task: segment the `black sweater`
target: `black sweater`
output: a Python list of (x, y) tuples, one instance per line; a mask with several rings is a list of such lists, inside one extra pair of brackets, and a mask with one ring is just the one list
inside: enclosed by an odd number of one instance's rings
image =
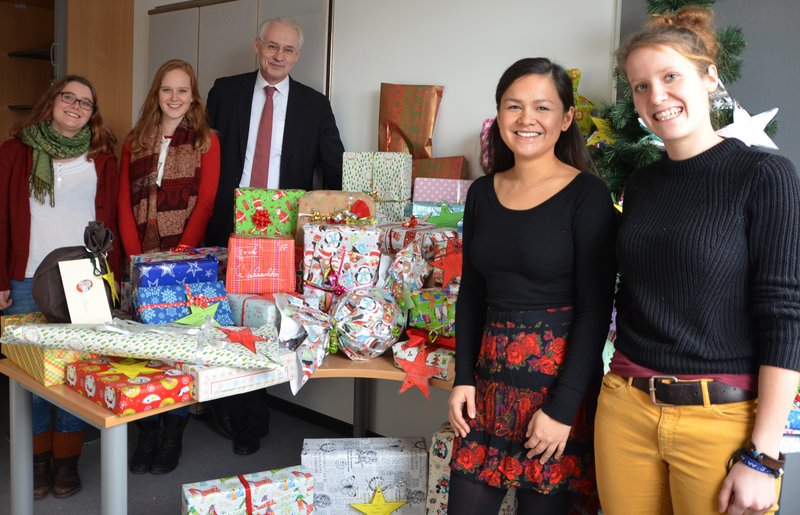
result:
[(617, 253), (622, 279), (618, 302), (616, 347), (635, 363), (669, 374), (756, 373), (760, 364), (800, 370), (800, 181), (792, 164), (786, 158), (750, 149), (736, 139), (729, 139), (694, 157), (680, 161), (665, 159), (634, 172), (627, 183)]
[(493, 176), (484, 176), (474, 182), (467, 195), (464, 219), (463, 250), (463, 270), (456, 311), (456, 385), (475, 385), (474, 371), (488, 308), (495, 310), (532, 310), (573, 305), (575, 315), (570, 331), (564, 369), (543, 408), (548, 415), (566, 424), (572, 423), (588, 385), (598, 370), (610, 320), (615, 272), (614, 252), (617, 218), (606, 185), (596, 176), (582, 172), (558, 193), (538, 206), (527, 210), (511, 210), (501, 206), (494, 189)]

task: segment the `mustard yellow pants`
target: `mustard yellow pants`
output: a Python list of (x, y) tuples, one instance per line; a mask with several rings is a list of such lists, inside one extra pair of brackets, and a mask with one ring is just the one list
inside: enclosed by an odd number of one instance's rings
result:
[[(630, 381), (609, 372), (604, 378), (595, 423), (595, 446), (598, 490), (604, 515), (718, 515), (718, 496), (726, 474), (726, 462), (735, 450), (747, 444), (755, 421), (757, 400), (715, 405), (660, 407), (653, 404), (648, 394), (630, 385)], [(776, 480), (776, 490), (780, 491), (780, 480)]]

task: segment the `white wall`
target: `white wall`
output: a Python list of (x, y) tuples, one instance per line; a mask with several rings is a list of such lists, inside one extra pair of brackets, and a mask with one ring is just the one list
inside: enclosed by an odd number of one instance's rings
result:
[[(508, 66), (521, 57), (546, 56), (567, 67), (579, 67), (583, 74), (579, 92), (595, 103), (611, 100), (611, 55), (616, 43), (618, 19), (617, 0), (500, 0), (493, 2), (453, 0), (334, 0), (331, 101), (346, 150), (376, 150), (380, 82), (444, 85), (445, 89), (433, 141), (433, 156), (466, 155), (470, 163), (471, 175), (478, 176), (478, 135), (483, 119), (495, 115), (494, 92), (498, 78)], [(432, 389), (429, 402), (416, 389), (397, 395), (401, 383), (375, 380), (371, 397), (369, 430), (388, 435), (431, 435), (446, 418), (448, 392)], [(294, 398), (285, 385), (270, 388), (270, 393), (347, 422), (352, 422), (353, 381), (348, 379), (311, 380)], [(133, 113), (135, 119), (147, 88), (148, 27), (147, 10), (170, 2), (163, 0), (135, 0)]]
[(582, 95), (595, 102), (611, 99), (611, 53), (616, 44), (617, 0), (502, 0), (493, 2), (453, 0), (405, 0), (401, 2), (385, 0), (340, 0), (335, 2), (334, 13), (331, 99), (335, 115), (346, 149), (356, 151), (377, 150), (377, 138), (380, 82), (444, 85), (444, 92), (433, 140), (433, 156), (467, 155), (472, 176), (480, 175), (478, 134), (483, 120), (495, 114), (494, 94), (497, 81), (505, 69), (519, 58), (545, 56), (567, 67), (579, 67), (583, 75), (579, 89)]

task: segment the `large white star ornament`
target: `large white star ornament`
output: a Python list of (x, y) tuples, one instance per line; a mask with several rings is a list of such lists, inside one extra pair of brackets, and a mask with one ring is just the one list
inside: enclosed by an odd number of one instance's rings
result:
[(774, 108), (756, 115), (752, 116), (743, 108), (737, 104), (733, 113), (733, 123), (716, 131), (719, 136), (736, 138), (740, 140), (748, 146), (758, 146), (777, 150), (778, 148), (764, 130), (767, 125), (778, 112), (778, 108)]

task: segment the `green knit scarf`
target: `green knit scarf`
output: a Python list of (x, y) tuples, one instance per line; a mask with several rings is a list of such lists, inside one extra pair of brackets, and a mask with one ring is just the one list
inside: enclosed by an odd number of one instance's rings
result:
[(51, 207), (55, 206), (54, 191), (54, 175), (52, 163), (53, 158), (60, 159), (80, 156), (89, 150), (91, 135), (91, 131), (87, 124), (80, 132), (73, 137), (67, 137), (54, 130), (49, 121), (42, 121), (37, 124), (26, 127), (21, 131), (20, 136), (22, 142), (33, 148), (32, 165), (30, 180), (30, 186), (31, 196), (44, 205), (45, 196), (49, 194)]

